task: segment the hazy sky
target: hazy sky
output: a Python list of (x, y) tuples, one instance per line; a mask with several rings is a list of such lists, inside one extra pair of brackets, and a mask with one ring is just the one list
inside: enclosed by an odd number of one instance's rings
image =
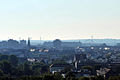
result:
[(23, 39), (27, 39), (27, 37), (32, 37), (32, 39), (40, 39), (40, 35), (44, 40), (52, 40), (57, 38), (62, 39), (77, 39), (90, 38), (93, 34), (94, 38), (120, 38), (120, 0), (0, 0), (0, 39), (6, 39), (10, 38), (19, 39), (20, 36)]

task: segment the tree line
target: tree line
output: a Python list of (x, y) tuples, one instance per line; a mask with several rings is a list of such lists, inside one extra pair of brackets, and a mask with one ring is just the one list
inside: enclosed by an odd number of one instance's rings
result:
[(89, 77), (85, 77), (75, 78), (74, 74), (69, 71), (70, 70), (66, 71), (66, 75), (64, 79), (63, 76), (59, 73), (51, 74), (49, 70), (49, 66), (51, 65), (46, 64), (43, 62), (35, 62), (33, 63), (29, 62), (25, 59), (21, 59), (17, 57), (14, 55), (4, 55), (0, 54), (0, 80), (120, 80), (120, 76), (112, 76), (108, 78), (110, 79), (105, 79), (104, 77), (100, 76)]

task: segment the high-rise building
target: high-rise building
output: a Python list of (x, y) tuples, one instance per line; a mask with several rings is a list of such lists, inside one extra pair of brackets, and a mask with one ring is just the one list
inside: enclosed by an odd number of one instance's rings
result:
[(20, 43), (21, 47), (25, 47), (26, 45), (26, 40), (20, 40)]

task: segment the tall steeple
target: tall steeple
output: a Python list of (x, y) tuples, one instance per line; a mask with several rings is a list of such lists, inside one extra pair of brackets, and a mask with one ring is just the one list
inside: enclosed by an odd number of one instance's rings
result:
[(28, 45), (29, 49), (31, 46), (30, 41), (30, 37), (28, 37)]

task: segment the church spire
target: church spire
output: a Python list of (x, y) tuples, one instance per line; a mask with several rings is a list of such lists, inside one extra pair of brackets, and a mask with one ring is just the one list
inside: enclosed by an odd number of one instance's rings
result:
[(30, 37), (28, 37), (28, 45), (29, 49), (31, 46), (30, 41)]

